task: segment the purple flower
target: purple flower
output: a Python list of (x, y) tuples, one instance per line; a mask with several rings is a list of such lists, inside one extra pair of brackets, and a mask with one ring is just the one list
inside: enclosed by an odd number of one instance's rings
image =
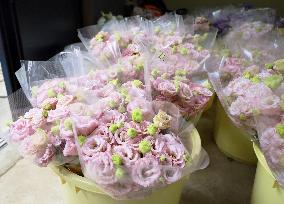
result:
[(20, 118), (11, 125), (10, 130), (10, 136), (12, 141), (14, 142), (18, 142), (31, 135), (36, 131), (33, 128), (32, 124), (28, 119)]
[(134, 182), (144, 187), (151, 187), (155, 185), (159, 180), (158, 180), (161, 174), (161, 170), (157, 161), (154, 157), (149, 156), (137, 160), (135, 163), (135, 164), (132, 169), (132, 178)]

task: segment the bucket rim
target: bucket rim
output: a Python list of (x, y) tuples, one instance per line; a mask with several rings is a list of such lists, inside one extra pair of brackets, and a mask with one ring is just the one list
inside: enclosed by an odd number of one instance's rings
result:
[(254, 142), (253, 145), (254, 150), (259, 162), (269, 174), (274, 180), (275, 178), (273, 174), (268, 165), (264, 155), (263, 154), (259, 146), (259, 145)]

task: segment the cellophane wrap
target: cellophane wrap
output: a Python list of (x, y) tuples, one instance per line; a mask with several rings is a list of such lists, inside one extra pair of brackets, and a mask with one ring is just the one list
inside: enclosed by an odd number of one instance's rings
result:
[[(282, 75), (272, 69), (274, 63), (281, 64), (281, 61), (276, 61), (282, 58), (283, 40), (279, 37), (278, 33), (271, 32), (261, 38), (256, 38), (245, 44), (240, 42), (238, 50), (234, 49), (233, 52), (227, 49), (222, 50), (211, 58), (211, 66), (208, 66), (209, 77), (220, 100), (228, 114), (235, 124), (240, 127), (251, 136), (256, 136), (256, 127), (254, 119), (255, 115), (268, 114), (272, 115), (276, 114), (280, 111), (279, 106), (280, 100), (273, 93), (273, 89), (281, 83), (282, 79)], [(267, 101), (259, 100), (262, 98), (267, 98)]]
[[(193, 23), (190, 16), (186, 18), (178, 21), (169, 20), (163, 16), (155, 21), (153, 23), (161, 26), (154, 26), (155, 39), (148, 52), (145, 74), (145, 79), (146, 87), (150, 87), (151, 98), (155, 101), (167, 101), (175, 104), (179, 109), (182, 115), (186, 119), (197, 120), (208, 102), (213, 95), (213, 91), (210, 86), (206, 72), (203, 67), (204, 63), (210, 56), (210, 50), (215, 40), (217, 31), (215, 29), (197, 30), (190, 32), (183, 32), (186, 30), (191, 30), (193, 27)], [(162, 25), (167, 28), (171, 28), (171, 33), (168, 35)]]
[(240, 19), (233, 22), (232, 23), (230, 31), (225, 37), (225, 41), (233, 46), (232, 41), (236, 41), (243, 42), (245, 45), (246, 41), (247, 41), (262, 37), (273, 29), (275, 24), (276, 18), (276, 13), (274, 9), (268, 8), (263, 8), (259, 9), (252, 9), (244, 12), (243, 14), (243, 18), (240, 18)]
[[(117, 199), (132, 199), (143, 198), (151, 194), (155, 190), (175, 182), (195, 171), (208, 165), (208, 158), (206, 152), (201, 149), (194, 146), (194, 138), (193, 136), (194, 126), (186, 121), (180, 114), (179, 109), (176, 105), (166, 101), (152, 101), (151, 97), (147, 97), (147, 90), (143, 79), (137, 78), (133, 76), (128, 76), (129, 72), (124, 72), (111, 66), (104, 70), (95, 70), (92, 74), (93, 83), (101, 82), (101, 87), (94, 86), (81, 88), (81, 95), (83, 99), (81, 102), (72, 104), (71, 113), (68, 119), (66, 128), (72, 133), (75, 138), (82, 170), (85, 177), (91, 180), (99, 186), (104, 192)], [(77, 112), (72, 110), (81, 110)], [(100, 79), (107, 79), (103, 81)]]
[[(284, 65), (283, 46), (284, 40), (283, 36), (279, 36), (271, 39), (273, 34), (268, 37), (271, 46), (273, 46), (273, 49), (269, 49), (269, 46), (267, 46), (267, 52), (271, 52), (267, 55), (272, 57), (266, 64), (262, 63), (262, 66), (265, 67), (263, 72), (258, 74), (257, 76), (262, 77), (261, 87), (257, 91), (261, 93), (261, 97), (253, 99), (259, 104), (262, 104), (266, 109), (261, 110), (259, 114), (254, 115), (255, 122), (258, 135), (258, 139), (261, 150), (262, 151), (271, 170), (279, 184), (283, 187), (284, 185), (284, 153), (283, 149), (284, 141), (284, 122), (283, 118), (284, 104), (284, 83), (283, 81)], [(263, 43), (266, 44), (264, 39)]]
[[(39, 166), (46, 166), (51, 162), (56, 165), (62, 165), (70, 163), (79, 164), (74, 137), (64, 130), (64, 120), (70, 113), (67, 107), (81, 99), (75, 95), (77, 93), (72, 82), (71, 73), (78, 77), (79, 72), (75, 73), (74, 70), (82, 60), (80, 56), (75, 57), (77, 52), (63, 52), (59, 54), (47, 61), (24, 61), (22, 67), (15, 73), (22, 87), (23, 88), (9, 96), (9, 102), (11, 105), (11, 112), (16, 120), (10, 124), (10, 131), (7, 137), (8, 142), (16, 147), (22, 156), (30, 158)], [(73, 61), (68, 64), (61, 63), (70, 57)]]

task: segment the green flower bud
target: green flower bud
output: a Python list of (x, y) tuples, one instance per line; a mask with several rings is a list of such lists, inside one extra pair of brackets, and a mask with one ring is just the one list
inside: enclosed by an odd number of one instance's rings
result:
[(128, 93), (127, 89), (121, 87), (118, 91), (119, 91), (120, 94), (124, 97), (125, 97), (129, 94)]
[(137, 71), (142, 71), (144, 67), (144, 66), (141, 62), (140, 64), (136, 64), (135, 69)]
[(132, 112), (132, 119), (134, 122), (138, 122), (139, 123), (143, 120), (143, 116), (142, 111), (140, 108), (135, 108)]
[(169, 74), (165, 73), (161, 75), (161, 78), (164, 79), (168, 79), (168, 75)]
[(147, 128), (147, 133), (152, 136), (156, 134), (158, 130), (157, 126), (156, 125), (152, 123), (153, 124), (150, 124)]
[(127, 135), (131, 138), (135, 138), (137, 135), (137, 130), (133, 128), (129, 128), (127, 131)]
[(281, 110), (284, 111), (284, 102), (281, 102), (280, 105)]
[(213, 90), (213, 88), (211, 84), (207, 79), (206, 81), (205, 81), (202, 83), (203, 87), (204, 87), (210, 90)]
[(124, 122), (120, 122), (116, 123), (118, 128), (122, 128), (124, 126)]
[(5, 122), (5, 124), (8, 128), (9, 127), (11, 126), (13, 122), (9, 120)]
[(160, 26), (156, 26), (154, 29), (154, 31), (156, 34), (160, 32), (161, 31), (161, 27)]
[(131, 96), (129, 95), (127, 95), (125, 99), (125, 102), (128, 103), (131, 101)]
[(253, 83), (260, 83), (261, 81), (260, 77), (259, 76), (255, 76), (251, 78), (250, 77), (250, 81)]
[(138, 88), (142, 86), (144, 84), (139, 80), (133, 80), (132, 83), (133, 86), (138, 87)]
[(121, 113), (125, 113), (126, 111), (125, 107), (122, 105), (121, 104), (118, 108), (118, 111)]
[(99, 42), (103, 42), (104, 37), (102, 33), (98, 33), (95, 37), (95, 40)]
[(67, 88), (66, 87), (65, 83), (66, 82), (62, 81), (60, 83), (59, 81), (58, 87), (59, 87), (63, 89)]
[(58, 92), (57, 97), (59, 100), (63, 98), (65, 96), (63, 94), (59, 93)]
[(267, 63), (266, 65), (265, 63), (265, 68), (268, 69), (273, 69), (274, 64), (272, 63)]
[(154, 69), (151, 71), (151, 75), (155, 78), (157, 78), (157, 77), (159, 74), (160, 73), (158, 69)]
[(189, 54), (188, 53), (188, 49), (184, 47), (183, 47), (179, 49), (180, 54), (185, 55)]
[(230, 57), (231, 55), (231, 53), (229, 49), (225, 49), (221, 50), (221, 55), (225, 57)]
[(187, 74), (187, 70), (183, 69), (179, 69), (175, 71), (175, 75), (182, 76), (186, 76)]
[(48, 111), (47, 110), (43, 110), (42, 112), (42, 116), (45, 118), (49, 117), (48, 116)]
[(60, 131), (59, 126), (60, 125), (56, 125), (52, 127), (51, 128), (51, 133), (54, 135), (58, 135)]
[(118, 41), (120, 41), (121, 37), (119, 33), (117, 32), (115, 32), (114, 37), (115, 35), (115, 40)]
[(51, 88), (47, 90), (47, 94), (49, 98), (52, 98), (57, 96), (56, 92), (52, 89)]
[(203, 50), (204, 48), (201, 46), (197, 46), (197, 51), (199, 51), (199, 52)]
[(245, 121), (247, 119), (245, 115), (246, 114), (241, 113), (239, 116), (239, 118), (240, 120)]
[(260, 114), (260, 110), (256, 108), (253, 108), (252, 111), (253, 115), (256, 116)]
[(191, 158), (189, 154), (187, 153), (183, 155), (183, 160), (184, 158), (185, 163), (187, 163), (191, 161)]
[(108, 106), (112, 109), (117, 108), (118, 104), (114, 101), (113, 100), (108, 102)]
[(284, 124), (278, 123), (275, 127), (276, 131), (280, 136), (280, 137), (284, 139)]
[(85, 143), (87, 138), (85, 138), (87, 137), (83, 135), (79, 135), (78, 138), (78, 142), (81, 147), (84, 143)]
[(279, 59), (281, 60), (278, 60), (274, 62), (274, 66), (275, 70), (276, 70), (282, 73), (284, 72), (284, 59)]
[(161, 155), (163, 156), (160, 156), (160, 161), (163, 162), (167, 159), (166, 158), (165, 155)]
[(118, 129), (119, 129), (118, 125), (116, 124), (111, 124), (109, 128), (109, 130), (113, 135), (117, 130)]
[(117, 168), (115, 172), (115, 174), (116, 178), (121, 179), (124, 177), (125, 173), (125, 171), (121, 168)]
[(171, 125), (171, 116), (166, 113), (166, 112), (159, 110), (158, 115), (157, 113), (153, 119), (153, 121), (156, 127), (158, 127), (158, 128), (163, 130), (169, 128)]
[(44, 110), (48, 110), (47, 111), (52, 109), (52, 105), (47, 103), (47, 105), (46, 103), (43, 107)]
[(172, 48), (172, 52), (174, 55), (177, 51), (177, 46), (175, 44)]
[(118, 166), (122, 165), (122, 159), (120, 155), (118, 154), (113, 154), (112, 157), (112, 161), (114, 165)]
[(118, 86), (119, 84), (119, 80), (117, 79), (112, 79), (114, 80), (110, 80), (109, 83), (115, 86)]
[(72, 122), (71, 118), (67, 118), (66, 120), (65, 118), (64, 125), (64, 129), (67, 130), (72, 130), (73, 125), (72, 127), (73, 120)]
[(247, 79), (249, 79), (254, 76), (248, 71), (246, 71), (243, 73), (243, 77)]
[(142, 140), (139, 144), (139, 150), (142, 154), (146, 154), (146, 153), (150, 152), (152, 147), (150, 141), (146, 140)]
[(279, 87), (283, 79), (283, 76), (281, 75), (271, 75), (273, 76), (266, 77), (264, 80), (264, 84), (270, 88), (273, 89), (275, 89)]

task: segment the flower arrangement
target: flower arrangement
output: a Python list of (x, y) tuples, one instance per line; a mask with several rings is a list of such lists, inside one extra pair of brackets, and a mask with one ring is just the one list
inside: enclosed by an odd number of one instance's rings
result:
[[(198, 162), (191, 158), (190, 134), (193, 128), (189, 121), (202, 112), (213, 93), (208, 85), (208, 81), (202, 66), (209, 54), (209, 48), (201, 47), (203, 42), (208, 39), (209, 34), (188, 35), (178, 29), (173, 19), (182, 17), (170, 15), (170, 20), (163, 16), (161, 28), (166, 28), (169, 23), (171, 32), (166, 34), (155, 30), (160, 19), (155, 22), (143, 20), (137, 25), (138, 18), (110, 21), (88, 41), (84, 40), (89, 52), (81, 51), (75, 47), (57, 55), (47, 62), (28, 62), (16, 73), (24, 92), (30, 101), (33, 107), (16, 121), (11, 123), (9, 139), (18, 149), (23, 156), (31, 158), (37, 165), (44, 167), (51, 163), (58, 165), (70, 165), (82, 171), (83, 175), (94, 182), (108, 194), (119, 199), (124, 199), (144, 197), (156, 189), (174, 183), (198, 168)], [(156, 53), (160, 51), (167, 54), (167, 59)], [(117, 28), (121, 26), (129, 28), (128, 32)], [(147, 30), (141, 25), (150, 25)], [(204, 159), (200, 152), (200, 157), (195, 159)], [(200, 79), (194, 80), (197, 75)]]

